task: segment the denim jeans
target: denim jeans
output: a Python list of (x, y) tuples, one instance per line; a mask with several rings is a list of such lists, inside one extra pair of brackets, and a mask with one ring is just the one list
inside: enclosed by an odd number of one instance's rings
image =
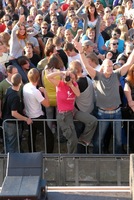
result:
[[(99, 122), (99, 125), (95, 136), (93, 140), (94, 148), (93, 152), (95, 153), (99, 153), (99, 147), (103, 148), (103, 142), (104, 138), (107, 133), (107, 128), (108, 130), (109, 124), (112, 122), (108, 121), (102, 121), (104, 122)], [(113, 126), (113, 132), (115, 141), (114, 146), (115, 144), (115, 152), (112, 153), (121, 154), (122, 152), (122, 147), (121, 130), (121, 121), (115, 121)], [(118, 112), (110, 113), (104, 112), (100, 110), (98, 110), (98, 119), (120, 119), (122, 118), (121, 111), (119, 108)]]
[[(46, 110), (46, 115), (47, 119), (55, 119), (56, 111), (56, 107), (54, 106), (50, 106), (45, 108)], [(54, 122), (52, 121), (47, 121), (48, 126), (52, 131), (52, 124), (54, 124)]]
[(11, 153), (19, 152), (18, 147), (17, 132), (17, 127), (15, 123), (6, 122), (4, 123), (5, 135), (6, 149), (6, 153), (10, 152)]

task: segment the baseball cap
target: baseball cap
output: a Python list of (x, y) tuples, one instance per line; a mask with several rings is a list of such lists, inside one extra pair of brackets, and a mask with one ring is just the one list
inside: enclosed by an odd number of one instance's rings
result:
[(82, 46), (90, 46), (94, 47), (94, 43), (90, 40), (86, 40), (82, 42)]

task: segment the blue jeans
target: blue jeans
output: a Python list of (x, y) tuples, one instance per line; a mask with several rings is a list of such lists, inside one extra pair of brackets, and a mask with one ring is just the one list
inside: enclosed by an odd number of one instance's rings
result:
[(6, 149), (6, 153), (10, 152), (12, 153), (19, 152), (18, 147), (17, 132), (17, 127), (15, 123), (6, 122), (4, 123), (5, 135)]
[[(103, 148), (102, 147), (104, 146), (103, 143), (104, 138), (107, 133), (107, 130), (111, 122), (109, 121), (104, 121), (99, 123), (98, 129), (95, 136), (93, 140), (94, 148), (93, 152), (95, 153), (99, 153), (99, 147)], [(122, 152), (122, 147), (121, 130), (121, 121), (115, 121), (113, 126), (114, 142), (115, 140), (114, 146), (115, 144), (115, 152), (112, 153), (121, 154)], [(122, 117), (120, 108), (117, 112), (111, 113), (104, 112), (100, 110), (98, 110), (98, 119), (121, 119)]]

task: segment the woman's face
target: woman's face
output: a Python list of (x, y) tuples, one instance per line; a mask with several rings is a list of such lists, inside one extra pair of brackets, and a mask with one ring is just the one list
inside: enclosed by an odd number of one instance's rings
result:
[(95, 7), (91, 7), (91, 5), (88, 9), (89, 13), (94, 14), (95, 10)]
[(95, 37), (95, 31), (91, 30), (92, 31), (89, 30), (87, 35), (89, 39), (93, 40)]
[(65, 29), (66, 28), (62, 27), (60, 33), (63, 34), (65, 33)]
[(125, 16), (121, 16), (123, 17), (120, 17), (120, 22), (121, 24), (125, 24), (126, 23), (126, 19)]
[(21, 35), (25, 35), (26, 31), (25, 26), (20, 26), (19, 31), (20, 36)]

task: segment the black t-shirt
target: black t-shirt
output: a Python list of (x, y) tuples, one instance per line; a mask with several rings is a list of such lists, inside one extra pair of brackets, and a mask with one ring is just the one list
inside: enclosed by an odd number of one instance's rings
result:
[(113, 63), (115, 63), (117, 58), (119, 54), (119, 52), (118, 51), (114, 52), (109, 50), (109, 51), (106, 53), (111, 52), (113, 56), (112, 56), (110, 60), (112, 60)]
[(48, 39), (49, 38), (53, 38), (54, 36), (54, 34), (50, 31), (48, 31), (46, 35), (41, 35), (43, 34), (40, 35), (44, 43), (45, 45)]
[(79, 87), (80, 93), (84, 92), (88, 86), (87, 78), (85, 77), (80, 77), (77, 81), (77, 83)]
[[(64, 26), (65, 25), (65, 21), (64, 17), (61, 13), (57, 13), (57, 15), (58, 23), (59, 23)], [(51, 23), (50, 16), (50, 14), (48, 12), (44, 18), (44, 22), (45, 20), (49, 25)]]
[(57, 51), (63, 62), (66, 69), (67, 69), (68, 65), (68, 58), (66, 54), (63, 49), (59, 49), (61, 50), (57, 50)]
[(6, 93), (4, 106), (3, 107), (3, 120), (10, 119), (14, 119), (14, 118), (11, 113), (13, 111), (18, 111), (18, 113), (22, 114), (22, 110), (21, 101), (17, 91), (13, 90), (10, 86), (10, 88), (8, 88)]
[(32, 58), (30, 58), (31, 63), (34, 64), (34, 65), (36, 68), (38, 63), (41, 59), (39, 55), (38, 57), (38, 55), (34, 53)]

